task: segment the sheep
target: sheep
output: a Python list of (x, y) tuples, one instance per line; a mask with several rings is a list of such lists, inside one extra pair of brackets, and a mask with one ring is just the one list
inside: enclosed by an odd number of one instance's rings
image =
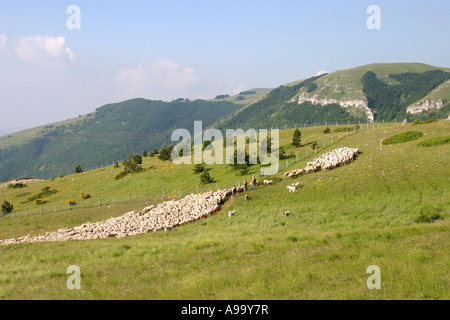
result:
[(298, 169), (290, 171), (285, 173), (285, 177), (290, 178), (295, 177), (302, 173), (311, 173), (320, 170), (327, 171), (332, 169), (338, 166), (346, 164), (352, 161), (359, 152), (359, 148), (349, 148), (345, 147), (343, 148), (339, 148), (332, 151), (324, 154), (320, 156), (312, 161), (308, 162), (304, 169)]
[(228, 216), (230, 217), (235, 215), (236, 211), (234, 209), (233, 211), (229, 211)]
[(295, 192), (296, 191), (296, 187), (294, 186), (287, 186), (287, 188), (289, 191), (290, 192)]
[(282, 213), (284, 214), (282, 215), (286, 216), (289, 216), (290, 215), (290, 211), (286, 211)]

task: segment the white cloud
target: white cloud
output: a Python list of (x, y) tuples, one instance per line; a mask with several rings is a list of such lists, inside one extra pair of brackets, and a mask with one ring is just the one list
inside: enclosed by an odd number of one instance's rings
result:
[(197, 72), (192, 67), (184, 67), (169, 59), (163, 59), (159, 61), (151, 63), (141, 63), (133, 68), (123, 69), (119, 70), (115, 79), (118, 86), (118, 91), (122, 93), (119, 99), (125, 99), (139, 97), (154, 99), (170, 100), (181, 97), (193, 99), (201, 98), (204, 99), (214, 98), (215, 95), (224, 93), (235, 94), (248, 88), (245, 86), (232, 83), (222, 83), (215, 81), (204, 75)]
[(326, 70), (319, 70), (316, 74), (316, 76), (318, 76), (328, 73), (328, 71)]
[(72, 62), (74, 60), (75, 56), (71, 49), (66, 46), (66, 39), (62, 36), (57, 37), (45, 36), (36, 36), (34, 37), (25, 37), (15, 40), (12, 48), (15, 55), (21, 59), (47, 65), (65, 65)]
[(0, 34), (0, 52), (4, 52), (8, 51), (8, 36), (4, 34)]

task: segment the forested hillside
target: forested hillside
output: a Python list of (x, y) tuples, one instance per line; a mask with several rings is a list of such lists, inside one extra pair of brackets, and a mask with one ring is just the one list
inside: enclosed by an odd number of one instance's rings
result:
[[(400, 120), (404, 119), (406, 115), (406, 108), (410, 105), (422, 98), (450, 78), (450, 73), (439, 70), (434, 70), (421, 73), (410, 73), (392, 74), (388, 77), (394, 80), (398, 83), (389, 84), (377, 78), (374, 72), (369, 71), (362, 77), (363, 89), (368, 101), (369, 108), (373, 110), (375, 117), (387, 121), (391, 121), (395, 119)], [(445, 113), (445, 110), (440, 111)]]
[(293, 85), (283, 85), (273, 90), (263, 99), (249, 106), (241, 111), (233, 118), (219, 125), (220, 129), (229, 128), (264, 128), (282, 126), (286, 125), (291, 126), (305, 124), (309, 124), (339, 121), (340, 122), (357, 122), (362, 119), (352, 115), (340, 106), (339, 104), (317, 105), (307, 102), (299, 105), (297, 100), (292, 101), (292, 99), (300, 89), (304, 88), (308, 91), (316, 89), (315, 81), (323, 76), (318, 76), (309, 78)]
[(204, 126), (210, 125), (217, 120), (236, 110), (239, 106), (230, 102), (220, 101), (213, 102), (201, 100), (192, 101), (180, 99), (172, 102), (154, 101), (142, 99), (134, 99), (128, 101), (103, 106), (99, 108), (82, 122), (54, 127), (48, 126), (45, 134), (19, 145), (0, 149), (0, 179), (35, 176), (47, 178), (51, 176), (62, 175), (72, 173), (77, 165), (81, 164), (82, 168), (89, 168), (123, 160), (132, 151), (142, 154), (144, 150), (152, 151), (155, 147), (159, 148), (170, 140), (170, 136), (175, 128), (184, 128), (193, 131), (194, 120), (202, 120)]

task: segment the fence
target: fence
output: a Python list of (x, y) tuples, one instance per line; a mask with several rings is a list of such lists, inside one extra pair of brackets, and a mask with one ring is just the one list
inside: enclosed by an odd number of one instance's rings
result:
[[(18, 211), (14, 211), (8, 214), (1, 212), (1, 219), (6, 218), (12, 218), (42, 215), (59, 212), (67, 212), (75, 209), (108, 206), (119, 204), (132, 203), (159, 202), (169, 200), (177, 200), (189, 194), (209, 191), (213, 191), (219, 189), (229, 189), (232, 185), (220, 185), (216, 183), (205, 186), (200, 185), (195, 188), (184, 190), (179, 189), (170, 191), (164, 190), (158, 193), (148, 193), (142, 192), (138, 194), (128, 193), (124, 193), (108, 197), (95, 197), (84, 200), (82, 198), (76, 205), (72, 205), (64, 203), (43, 205), (32, 209), (27, 209)], [(306, 150), (302, 153), (288, 155), (288, 159), (281, 159), (277, 168), (277, 172), (283, 169), (287, 169), (296, 163), (313, 158), (316, 154), (344, 138), (359, 131), (379, 128), (383, 128), (382, 123), (363, 124), (352, 124), (353, 129), (347, 128), (346, 131), (330, 133), (326, 135), (327, 140), (318, 140), (314, 149)], [(264, 167), (262, 167), (262, 172), (258, 177), (265, 178), (266, 176)], [(241, 180), (237, 180), (236, 186), (242, 186)]]

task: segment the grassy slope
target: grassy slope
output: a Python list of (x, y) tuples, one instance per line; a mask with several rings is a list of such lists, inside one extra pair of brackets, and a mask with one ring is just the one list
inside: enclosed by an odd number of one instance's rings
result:
[[(1, 248), (2, 270), (0, 277), (0, 298), (89, 299), (93, 298), (144, 299), (306, 299), (310, 298), (355, 299), (449, 299), (449, 237), (450, 187), (449, 144), (426, 149), (418, 147), (416, 143), (434, 136), (448, 135), (450, 123), (445, 121), (419, 127), (426, 134), (421, 139), (397, 145), (380, 145), (381, 140), (392, 135), (411, 130), (411, 126), (391, 125), (359, 132), (333, 144), (324, 151), (341, 146), (358, 147), (363, 151), (354, 163), (328, 172), (320, 172), (300, 177), (302, 188), (296, 193), (288, 193), (286, 187), (293, 181), (285, 181), (250, 192), (250, 200), (246, 201), (240, 196), (227, 202), (222, 212), (210, 218), (166, 232), (160, 232), (128, 238), (77, 242), (28, 244)], [(57, 214), (0, 221), (0, 238), (23, 235), (37, 230), (36, 225), (54, 230), (67, 225), (100, 220), (138, 205), (130, 204), (117, 207), (73, 211), (69, 214)], [(73, 263), (81, 267), (82, 289), (74, 292), (66, 288), (66, 268)], [(370, 264), (381, 267), (382, 290), (368, 290), (366, 269)], [(426, 224), (412, 222), (417, 212), (435, 207), (445, 219)], [(320, 133), (323, 128), (302, 129), (304, 143), (321, 138), (331, 138)], [(226, 169), (213, 168), (212, 173), (226, 183), (226, 179), (235, 180)], [(166, 175), (177, 168), (165, 168), (155, 179), (172, 183)], [(145, 184), (144, 174), (130, 178), (131, 185)], [(282, 133), (282, 141), (287, 143), (292, 135), (292, 130)], [(225, 214), (229, 210), (237, 210), (237, 215), (231, 219)], [(293, 212), (289, 218), (280, 214), (285, 210)], [(307, 159), (290, 167), (303, 167)], [(73, 186), (73, 193), (86, 192)], [(306, 152), (308, 145), (297, 151)], [(106, 171), (89, 173), (100, 174)]]
[(246, 105), (253, 103), (259, 100), (265, 96), (272, 89), (266, 88), (253, 88), (255, 89), (250, 89), (245, 91), (255, 91), (256, 93), (254, 94), (244, 95), (245, 99), (243, 100), (236, 100), (237, 97), (242, 96), (238, 94), (231, 96), (227, 98), (221, 99), (215, 100), (217, 99), (211, 99), (207, 101), (226, 101), (245, 106)]
[[(0, 138), (0, 148), (7, 148), (13, 146), (17, 146), (29, 141), (35, 138), (39, 137), (43, 137), (45, 134), (54, 129), (53, 127), (61, 126), (62, 125), (66, 125), (66, 126), (71, 124), (75, 125), (82, 122), (89, 116), (83, 115), (80, 117), (74, 118), (46, 125), (40, 126), (34, 128), (28, 129), (8, 135), (2, 136)], [(49, 128), (45, 128), (49, 126), (53, 126)]]
[(394, 81), (396, 80), (388, 79), (389, 74), (396, 74), (408, 72), (421, 73), (432, 70), (438, 69), (446, 71), (450, 71), (450, 69), (446, 68), (435, 67), (430, 65), (418, 63), (375, 63), (354, 68), (336, 71), (325, 76), (316, 81), (318, 88), (314, 91), (306, 95), (311, 96), (318, 95), (319, 98), (342, 99), (360, 99), (364, 97), (362, 90), (361, 77), (368, 71), (373, 71), (377, 76), (377, 77), (390, 83), (396, 82)]

